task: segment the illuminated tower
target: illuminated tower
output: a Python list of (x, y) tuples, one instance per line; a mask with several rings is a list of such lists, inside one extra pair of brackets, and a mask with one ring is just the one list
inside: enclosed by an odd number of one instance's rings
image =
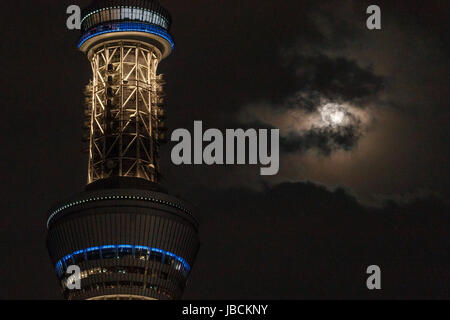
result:
[[(47, 246), (65, 297), (69, 299), (179, 299), (182, 294), (199, 247), (197, 222), (193, 216), (190, 205), (170, 195), (159, 186), (159, 147), (165, 141), (163, 82), (161, 75), (157, 75), (157, 68), (160, 61), (171, 54), (175, 44), (169, 32), (171, 21), (170, 14), (155, 0), (98, 0), (82, 12), (82, 33), (79, 43), (80, 50), (86, 54), (92, 69), (92, 78), (86, 89), (86, 139), (89, 157), (88, 170), (88, 183), (84, 191), (55, 206), (50, 210), (47, 222)], [(80, 266), (81, 273), (67, 274), (66, 269), (72, 265)], [(81, 289), (68, 289), (76, 280), (81, 280)]]

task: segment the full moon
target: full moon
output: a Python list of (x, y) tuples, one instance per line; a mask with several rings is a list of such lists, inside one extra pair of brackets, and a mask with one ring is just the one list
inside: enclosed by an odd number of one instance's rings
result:
[(344, 121), (346, 116), (346, 112), (343, 106), (337, 104), (329, 103), (320, 108), (320, 113), (323, 121), (328, 125), (333, 126), (337, 126), (343, 124)]

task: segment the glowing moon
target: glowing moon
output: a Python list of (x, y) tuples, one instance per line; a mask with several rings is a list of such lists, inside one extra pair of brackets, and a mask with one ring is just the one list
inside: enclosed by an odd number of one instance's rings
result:
[(344, 121), (346, 116), (346, 112), (344, 108), (340, 105), (331, 103), (329, 103), (320, 108), (320, 113), (323, 121), (328, 125), (333, 126), (337, 126), (343, 124)]

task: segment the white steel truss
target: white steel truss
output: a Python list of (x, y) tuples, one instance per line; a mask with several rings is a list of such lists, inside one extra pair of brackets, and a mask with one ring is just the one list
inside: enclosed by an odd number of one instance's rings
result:
[(106, 44), (94, 51), (91, 64), (93, 74), (91, 82), (87, 87), (86, 120), (85, 124), (89, 132), (86, 138), (89, 143), (89, 158), (88, 183), (101, 179), (116, 176), (138, 177), (157, 182), (159, 173), (158, 161), (159, 155), (159, 146), (165, 139), (163, 99), (163, 84), (162, 75), (157, 75), (157, 69), (159, 62), (159, 54), (153, 46), (139, 43), (120, 41)]

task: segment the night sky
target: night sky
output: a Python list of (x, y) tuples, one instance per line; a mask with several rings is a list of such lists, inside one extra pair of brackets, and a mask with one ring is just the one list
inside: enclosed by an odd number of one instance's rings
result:
[[(197, 205), (202, 245), (185, 293), (186, 299), (450, 298), (449, 183), (449, 81), (448, 1), (346, 1), (200, 0), (190, 1), (160, 0), (172, 15), (176, 50), (159, 66), (166, 79), (168, 125), (170, 129), (186, 128), (192, 131), (194, 120), (202, 120), (204, 128), (279, 128), (281, 137), (280, 172), (276, 176), (260, 177), (259, 166), (173, 166), (170, 161), (171, 143), (164, 147), (161, 161), (164, 187)], [(87, 178), (87, 156), (82, 153), (83, 91), (91, 72), (87, 58), (75, 48), (79, 32), (66, 30), (66, 8), (71, 4), (86, 5), (89, 1), (1, 1), (2, 21), (1, 98), (2, 104), (1, 147), (0, 299), (62, 299), (58, 285), (45, 245), (45, 224), (47, 211), (53, 203), (82, 190)], [(366, 7), (377, 3), (382, 9), (382, 30), (371, 31), (366, 28)], [(382, 291), (369, 291), (366, 287), (366, 268), (374, 263), (382, 269)], [(328, 105), (342, 113), (345, 121), (338, 125), (329, 123), (323, 109)]]

